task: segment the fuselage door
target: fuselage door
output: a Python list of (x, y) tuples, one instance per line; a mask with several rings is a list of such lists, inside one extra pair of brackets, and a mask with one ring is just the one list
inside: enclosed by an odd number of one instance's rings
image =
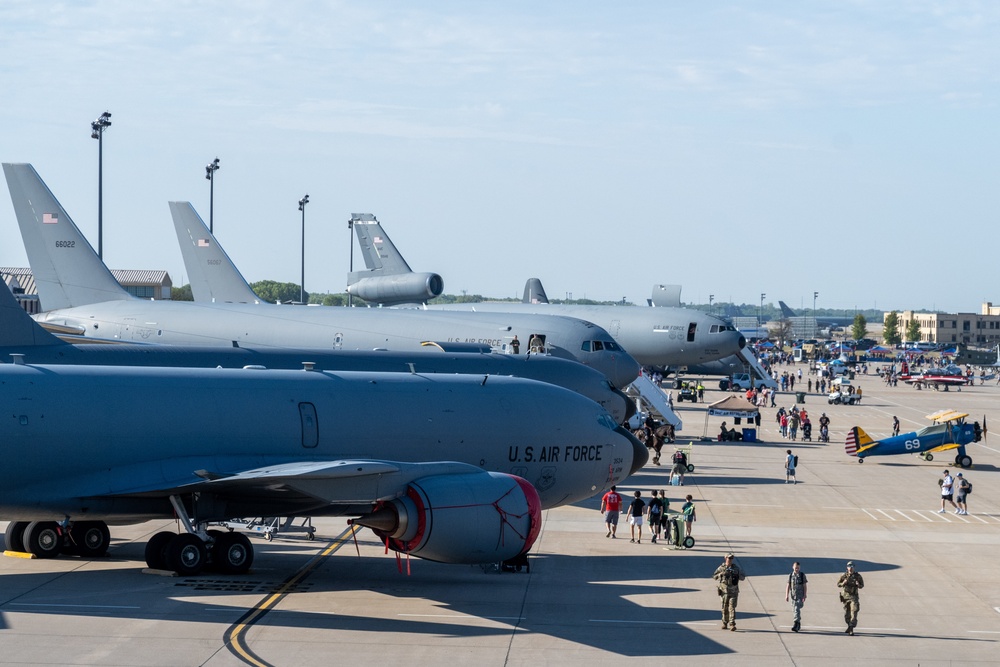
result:
[(343, 333), (336, 333), (334, 337), (333, 344), (333, 349), (338, 350), (342, 349), (343, 341), (344, 336)]
[(695, 335), (697, 327), (697, 322), (691, 322), (688, 327), (687, 334), (687, 342), (695, 342)]
[(311, 403), (299, 403), (299, 407), (302, 435), (302, 446), (305, 448), (313, 448), (317, 447), (319, 441), (318, 430), (318, 421), (315, 406)]

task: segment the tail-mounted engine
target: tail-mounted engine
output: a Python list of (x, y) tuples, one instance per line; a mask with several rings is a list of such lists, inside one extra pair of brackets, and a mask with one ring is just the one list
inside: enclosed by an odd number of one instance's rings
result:
[(508, 560), (528, 552), (538, 535), (541, 525), (541, 506), (537, 490), (524, 479), (512, 475), (484, 471), (479, 473), (430, 476), (411, 482), (402, 497), (377, 505), (372, 513), (356, 519), (352, 523), (370, 527), (392, 550), (430, 560), (447, 563), (488, 563)]

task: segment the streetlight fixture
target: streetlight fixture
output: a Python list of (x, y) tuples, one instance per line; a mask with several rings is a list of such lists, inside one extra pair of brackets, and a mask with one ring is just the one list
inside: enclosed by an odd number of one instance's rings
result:
[(818, 295), (818, 291), (814, 291), (813, 298), (813, 314), (814, 324), (813, 335), (816, 336), (817, 332), (818, 326), (816, 322), (816, 302)]
[(710, 314), (714, 311), (712, 306), (714, 299), (714, 294), (710, 294), (709, 296), (709, 300)]
[(758, 339), (760, 339), (761, 327), (761, 323), (763, 303), (766, 296), (765, 292), (760, 294), (760, 306), (758, 312), (758, 324), (757, 329)]
[[(353, 224), (355, 219), (352, 215), (348, 222), (350, 255), (349, 258), (349, 272), (353, 274)], [(353, 306), (353, 294), (348, 290), (348, 307)]]
[(219, 164), (220, 160), (217, 156), (212, 162), (205, 167), (206, 171), (206, 179), (210, 181), (210, 232), (214, 234), (214, 173), (220, 168)]
[(301, 248), (301, 270), (300, 293), (300, 303), (305, 304), (304, 275), (305, 235), (305, 207), (309, 202), (309, 196), (307, 193), (303, 198), (299, 200), (299, 210), (302, 214), (301, 219), (301, 237), (302, 241)]
[(98, 205), (98, 255), (103, 261), (103, 131), (112, 124), (110, 120), (111, 114), (107, 110), (92, 122), (92, 138), (99, 141), (99, 162)]

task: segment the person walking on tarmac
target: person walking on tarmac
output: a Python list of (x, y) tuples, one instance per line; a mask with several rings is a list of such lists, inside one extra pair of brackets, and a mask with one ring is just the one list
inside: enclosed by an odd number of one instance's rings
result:
[(791, 601), (793, 612), (793, 619), (792, 632), (798, 632), (801, 628), (801, 610), (806, 598), (807, 592), (807, 578), (805, 574), (800, 568), (800, 563), (797, 561), (794, 563), (786, 585), (785, 600), (787, 602)]
[(607, 530), (606, 538), (616, 538), (617, 525), (623, 499), (616, 491), (616, 486), (612, 486), (602, 499), (600, 511), (605, 514), (605, 519)]
[(736, 630), (735, 614), (739, 595), (739, 582), (745, 580), (745, 575), (742, 570), (734, 561), (734, 553), (729, 553), (724, 558), (724, 562), (716, 570), (713, 577), (718, 583), (718, 593), (721, 599), (722, 609), (722, 629)]
[(860, 573), (855, 571), (853, 562), (847, 562), (846, 567), (846, 572), (838, 578), (837, 586), (841, 589), (840, 596), (844, 609), (847, 626), (845, 633), (849, 635), (854, 635), (854, 629), (857, 624), (857, 617), (860, 609), (859, 590), (864, 587), (864, 581)]

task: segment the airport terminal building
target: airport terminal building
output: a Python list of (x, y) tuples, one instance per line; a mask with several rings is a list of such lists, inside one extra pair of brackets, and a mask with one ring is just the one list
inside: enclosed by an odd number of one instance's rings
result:
[(910, 311), (902, 311), (898, 313), (900, 333), (905, 332), (910, 322), (915, 320), (919, 324), (920, 341), (939, 343), (959, 343), (982, 347), (991, 347), (1000, 343), (1000, 306), (995, 306), (990, 302), (984, 302), (980, 313), (926, 313)]

